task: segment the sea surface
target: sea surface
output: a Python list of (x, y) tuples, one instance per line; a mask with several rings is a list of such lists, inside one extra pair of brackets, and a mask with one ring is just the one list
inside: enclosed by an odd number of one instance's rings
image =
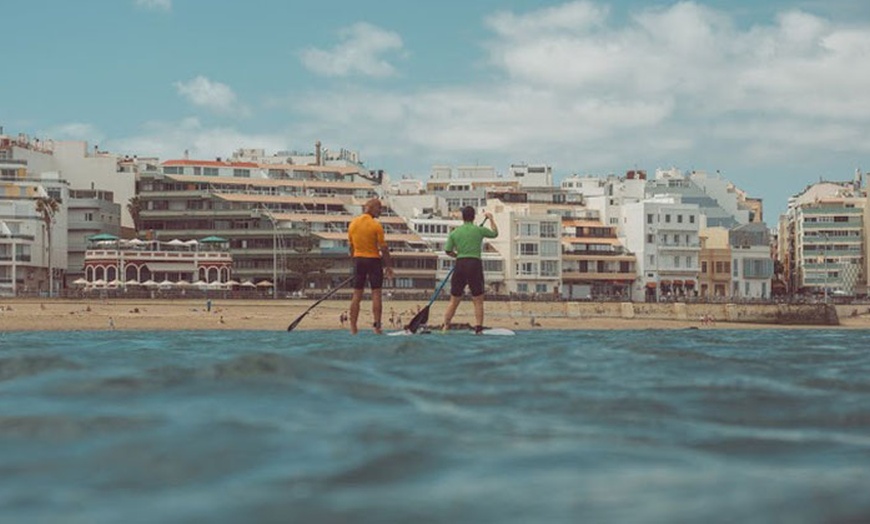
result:
[(515, 337), (456, 335), (386, 337), (330, 331), (257, 332), (80, 332), (0, 333), (0, 523), (168, 523), (401, 522), (426, 523), (681, 522), (798, 523), (870, 521), (870, 332), (849, 330), (729, 331), (725, 330), (521, 331)]

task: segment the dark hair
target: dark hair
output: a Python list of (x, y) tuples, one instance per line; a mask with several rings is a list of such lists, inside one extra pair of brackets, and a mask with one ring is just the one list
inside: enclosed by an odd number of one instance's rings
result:
[(473, 221), (475, 217), (475, 208), (471, 206), (467, 206), (462, 209), (462, 217), (464, 221), (469, 222)]

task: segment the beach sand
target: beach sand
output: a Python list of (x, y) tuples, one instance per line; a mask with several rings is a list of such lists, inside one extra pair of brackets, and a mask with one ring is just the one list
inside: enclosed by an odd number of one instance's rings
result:
[[(310, 300), (213, 300), (209, 312), (205, 300), (44, 300), (10, 299), (0, 301), (0, 331), (155, 330), (286, 330), (287, 326), (314, 303)], [(703, 324), (698, 320), (667, 320), (644, 318), (631, 319), (600, 317), (569, 318), (559, 313), (552, 303), (537, 303), (524, 306), (534, 312), (533, 316), (511, 317), (507, 302), (487, 302), (485, 325), (519, 330), (540, 329), (684, 329), (688, 328), (711, 329), (870, 329), (870, 316), (866, 307), (839, 306), (841, 326), (794, 326), (725, 322)], [(329, 300), (320, 304), (305, 317), (296, 329), (342, 329), (340, 314), (348, 309), (348, 301)], [(392, 310), (405, 324), (425, 302), (385, 300), (383, 323), (386, 331), (394, 329), (389, 320)], [(463, 301), (454, 319), (455, 323), (474, 323), (471, 301)], [(359, 325), (362, 331), (371, 331), (372, 322), (370, 301), (363, 302)], [(437, 301), (430, 310), (430, 324), (441, 323), (446, 301)], [(850, 316), (854, 310), (865, 311), (857, 316)]]

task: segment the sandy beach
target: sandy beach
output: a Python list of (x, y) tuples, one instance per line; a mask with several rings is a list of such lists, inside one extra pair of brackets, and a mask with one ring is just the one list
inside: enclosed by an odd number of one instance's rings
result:
[[(0, 301), (0, 331), (145, 330), (286, 330), (287, 326), (314, 303), (309, 300), (213, 300), (209, 311), (205, 300), (41, 300), (15, 299)], [(507, 302), (487, 302), (486, 307), (486, 324), (493, 327), (503, 327), (517, 330), (538, 329), (694, 329), (816, 329), (820, 326), (797, 326), (728, 322), (703, 323), (698, 320), (668, 320), (641, 318), (630, 319), (587, 316), (579, 318), (566, 316), (552, 303), (524, 304), (524, 316), (512, 315)], [(348, 309), (348, 301), (330, 300), (322, 303), (310, 312), (296, 329), (342, 329), (340, 314)], [(840, 324), (832, 329), (870, 329), (870, 316), (866, 307), (839, 306)], [(387, 330), (391, 330), (390, 317), (392, 313), (405, 324), (425, 302), (387, 300), (384, 305), (384, 325)], [(472, 305), (464, 302), (453, 321), (473, 323)], [(361, 330), (371, 330), (370, 302), (364, 301), (360, 320)], [(446, 302), (438, 301), (431, 308), (430, 323), (440, 323)], [(861, 309), (862, 315), (850, 316), (855, 309)]]

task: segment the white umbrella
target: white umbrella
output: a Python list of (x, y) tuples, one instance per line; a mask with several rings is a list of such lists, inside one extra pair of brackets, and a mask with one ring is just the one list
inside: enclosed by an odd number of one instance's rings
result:
[(238, 281), (234, 280), (230, 280), (225, 283), (230, 286), (236, 286), (240, 284)]
[(131, 278), (124, 283), (129, 286), (132, 285), (138, 285), (140, 284), (138, 280)]
[(274, 285), (268, 280), (263, 280), (265, 281), (261, 281), (255, 285), (258, 287), (271, 287)]
[(136, 238), (129, 240), (129, 244), (134, 245), (141, 245), (146, 243), (146, 241)]
[(118, 287), (122, 282), (116, 278), (108, 283), (108, 286), (113, 287)]
[(188, 286), (192, 285), (187, 281), (183, 279), (176, 282), (175, 281), (175, 285), (180, 286)]
[(93, 286), (104, 286), (106, 285), (106, 281), (102, 279), (99, 279), (93, 282)]
[(213, 288), (222, 287), (225, 285), (219, 281), (213, 281), (209, 283), (208, 282), (208, 286)]
[(158, 284), (154, 280), (150, 279), (149, 279), (141, 283), (143, 286), (150, 287), (157, 286)]
[(184, 244), (186, 243), (178, 239), (174, 239), (166, 243), (169, 245), (178, 246), (186, 245)]
[(82, 277), (80, 277), (72, 282), (73, 285), (85, 285), (90, 284), (88, 280)]
[(166, 279), (158, 284), (161, 287), (171, 287), (175, 284), (173, 282), (167, 279)]
[(207, 282), (204, 281), (200, 279), (192, 283), (193, 286), (203, 286), (207, 285)]
[(252, 282), (250, 280), (246, 280), (239, 284), (243, 287), (256, 287), (256, 285)]

